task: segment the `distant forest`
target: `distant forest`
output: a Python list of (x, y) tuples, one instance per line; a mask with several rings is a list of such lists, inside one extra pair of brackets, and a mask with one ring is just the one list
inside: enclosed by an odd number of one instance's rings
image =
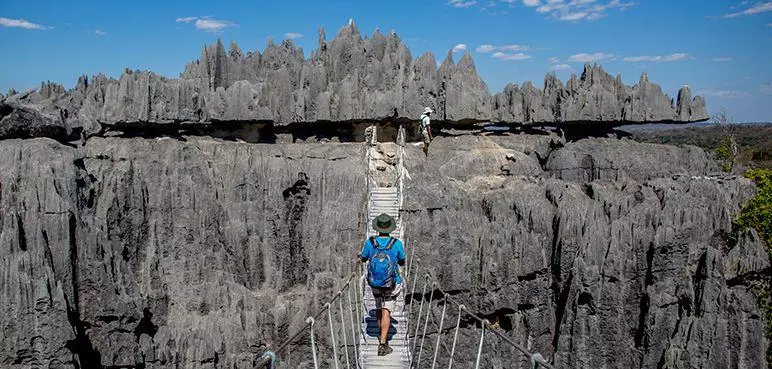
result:
[(740, 171), (751, 168), (757, 168), (772, 169), (772, 123), (758, 123), (754, 124), (706, 124), (701, 126), (684, 128), (654, 129), (638, 129), (630, 131), (636, 141), (642, 142), (661, 143), (679, 145), (687, 144), (702, 147), (715, 154), (726, 143), (729, 136), (734, 137), (738, 150), (736, 170)]

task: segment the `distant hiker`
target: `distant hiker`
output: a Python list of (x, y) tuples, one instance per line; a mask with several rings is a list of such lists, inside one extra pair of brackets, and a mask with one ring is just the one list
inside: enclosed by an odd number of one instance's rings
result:
[(430, 115), (434, 112), (430, 107), (426, 107), (423, 113), (420, 118), (420, 126), (421, 134), (423, 138), (423, 151), (428, 158), (428, 149), (430, 143), (433, 139), (431, 131), (431, 120)]
[(406, 257), (403, 245), (401, 241), (389, 235), (397, 226), (394, 218), (384, 213), (376, 217), (372, 223), (372, 228), (378, 232), (378, 236), (367, 238), (360, 256), (361, 262), (369, 262), (367, 277), (368, 282), (371, 287), (376, 306), (376, 317), (379, 329), (379, 339), (378, 356), (389, 355), (393, 350), (388, 344), (388, 333), (391, 321), (391, 315), (396, 307), (396, 298), (402, 289), (402, 279), (399, 274), (397, 265), (404, 266)]

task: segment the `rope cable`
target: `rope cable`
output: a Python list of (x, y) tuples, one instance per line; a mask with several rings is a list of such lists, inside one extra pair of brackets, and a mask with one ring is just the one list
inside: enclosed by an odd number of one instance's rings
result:
[(414, 335), (414, 339), (412, 344), (411, 351), (415, 351), (415, 347), (417, 340), (418, 334), (420, 327), (420, 320), (423, 312), (424, 298), (426, 291), (428, 277), (428, 273), (425, 277), (425, 280), (423, 290), (422, 288), (421, 302), (418, 315), (418, 324), (416, 324), (416, 327)]
[(441, 318), (440, 323), (437, 334), (437, 338), (436, 342), (431, 369), (434, 369), (436, 364), (439, 347), (440, 342), (442, 335), (442, 330), (444, 322), (447, 305), (447, 299), (445, 299), (443, 306)]
[(346, 361), (346, 369), (350, 369), (350, 362), (348, 350), (348, 343), (345, 320), (344, 312), (342, 302), (344, 298), (340, 298), (338, 301), (341, 323), (341, 334), (343, 337), (343, 344)]
[(314, 318), (309, 316), (306, 321), (309, 324), (310, 328), (310, 335), (311, 345), (312, 355), (314, 366), (315, 369), (319, 368), (317, 359), (316, 348), (315, 340), (314, 335), (314, 328), (315, 320)]
[(451, 369), (452, 367), (454, 355), (457, 342), (460, 325), (461, 317), (462, 313), (465, 308), (466, 307), (462, 304), (458, 306), (459, 313), (458, 311), (458, 315), (457, 322), (455, 329), (454, 337), (452, 346), (451, 351), (450, 358), (448, 366), (448, 369)]
[[(428, 302), (426, 318), (425, 319), (423, 331), (420, 346), (419, 345), (418, 365), (420, 365), (421, 361), (422, 353), (427, 329), (430, 315), (432, 307), (433, 296), (434, 294), (432, 290), (430, 293), (430, 298)], [(420, 326), (420, 315), (418, 323)]]
[(485, 327), (488, 322), (486, 319), (486, 321), (482, 323), (487, 323), (485, 324), (481, 324), (481, 335), (479, 344), (478, 349), (476, 361), (475, 365), (475, 369), (479, 369), (479, 367), (481, 359), (482, 350), (484, 341), (485, 333)]
[(352, 347), (355, 365), (355, 367), (358, 362), (358, 344), (356, 334), (355, 321), (353, 316), (354, 312), (354, 307), (352, 304), (352, 290), (349, 286), (347, 299), (348, 305), (348, 309), (347, 309), (350, 321), (352, 342)]
[(328, 320), (329, 324), (331, 341), (332, 345), (333, 353), (333, 360), (335, 364), (335, 369), (339, 369), (338, 354), (337, 345), (336, 345), (334, 328), (332, 316), (332, 306), (328, 303), (326, 304), (327, 310)]

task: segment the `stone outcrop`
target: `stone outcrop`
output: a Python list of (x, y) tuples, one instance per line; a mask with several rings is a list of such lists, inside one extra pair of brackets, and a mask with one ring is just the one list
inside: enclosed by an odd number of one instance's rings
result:
[[(404, 211), (407, 236), (423, 266), (440, 279), (442, 288), (482, 317), (487, 318), (519, 344), (552, 357), (557, 368), (607, 367), (611, 368), (766, 367), (763, 313), (747, 287), (755, 277), (769, 281), (769, 258), (754, 231), (733, 230), (732, 221), (741, 203), (753, 193), (753, 185), (741, 177), (711, 175), (718, 169), (705, 152), (697, 148), (635, 143), (627, 140), (589, 139), (566, 143), (554, 137), (518, 136), (463, 137), (434, 141), (428, 161), (418, 150), (409, 146), (408, 171), (411, 177)], [(527, 359), (494, 336), (486, 334), (483, 368), (528, 367)], [(464, 357), (459, 365), (473, 365), (480, 331), (470, 321), (467, 332), (461, 333)], [(453, 342), (453, 330), (444, 334), (445, 343)], [(442, 304), (432, 306), (437, 317), (442, 311)], [(433, 343), (437, 335), (426, 338)], [(507, 172), (498, 171), (506, 164)]]
[[(34, 366), (68, 368), (250, 368), (266, 348), (279, 345), (330, 297), (341, 277), (356, 269), (355, 256), (361, 246), (366, 194), (364, 144), (246, 144), (202, 137), (170, 138), (90, 138), (77, 149), (46, 138), (0, 140), (0, 287), (0, 366), (17, 369)], [(517, 342), (543, 354), (558, 367), (760, 368), (765, 366), (764, 315), (747, 286), (770, 272), (770, 261), (754, 231), (733, 229), (732, 221), (741, 204), (753, 194), (754, 185), (744, 178), (718, 175), (716, 165), (702, 149), (593, 138), (569, 142), (555, 135), (465, 135), (436, 138), (427, 159), (415, 145), (406, 145), (407, 195), (402, 209), (408, 246), (421, 269), (440, 277), (441, 287)], [(489, 334), (483, 360), (485, 368), (526, 367), (525, 359)], [(456, 354), (457, 366), (472, 365), (480, 330), (464, 320)], [(301, 340), (292, 350), (278, 354), (286, 368), (309, 367), (308, 342)], [(323, 365), (332, 364), (326, 334), (319, 334)], [(433, 343), (437, 333), (432, 322), (426, 339)], [(428, 297), (417, 293), (408, 299), (415, 304)], [(452, 341), (452, 330), (444, 333), (446, 346)], [(445, 366), (448, 354), (440, 354), (440, 365)], [(434, 313), (442, 312), (435, 295)], [(318, 333), (329, 328), (319, 320)]]
[(700, 121), (710, 119), (706, 111), (704, 99), (699, 96), (691, 100), (691, 93), (687, 85), (680, 89), (677, 107), (666, 94), (664, 94), (659, 86), (650, 82), (644, 72), (639, 83), (631, 87), (624, 84), (619, 76), (613, 78), (598, 65), (586, 65), (581, 77), (572, 76), (565, 85), (553, 74), (546, 76), (543, 90), (536, 89), (529, 81), (522, 86), (514, 84), (507, 85), (501, 93), (496, 94), (493, 98), (492, 120), (499, 122), (520, 122), (541, 124), (580, 123), (590, 123), (595, 122), (616, 125), (626, 122), (640, 123)]
[(306, 59), (302, 50), (290, 40), (277, 44), (270, 42), (264, 50), (244, 53), (234, 42), (227, 49), (221, 41), (203, 48), (200, 59), (187, 64), (179, 78), (171, 79), (146, 71), (125, 71), (117, 80), (100, 75), (90, 78), (83, 76), (72, 90), (66, 90), (60, 85), (44, 82), (38, 89), (21, 94), (11, 91), (0, 99), (0, 138), (29, 137), (48, 137), (69, 140), (80, 135), (90, 136), (98, 134), (106, 127), (129, 124), (137, 125), (208, 124), (227, 121), (270, 122), (274, 124), (357, 121), (415, 121), (425, 106), (435, 107), (436, 119), (450, 123), (461, 123), (490, 121), (517, 124), (573, 124), (602, 123), (608, 125), (657, 122), (694, 122), (708, 119), (704, 100), (699, 96), (692, 99), (687, 86), (679, 90), (677, 105), (643, 74), (639, 83), (631, 87), (623, 84), (620, 77), (613, 78), (597, 65), (586, 65), (581, 77), (571, 77), (565, 85), (552, 74), (546, 76), (542, 90), (527, 82), (520, 86), (512, 84), (493, 96), (477, 73), (471, 55), (466, 53), (456, 64), (450, 51), (438, 69), (431, 53), (415, 59), (394, 31), (385, 36), (377, 30), (369, 37), (363, 37), (352, 21), (330, 41), (320, 29), (318, 48)]

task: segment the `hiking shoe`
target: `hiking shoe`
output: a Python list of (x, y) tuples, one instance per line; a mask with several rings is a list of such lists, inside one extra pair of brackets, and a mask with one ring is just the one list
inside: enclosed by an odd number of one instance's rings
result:
[(379, 344), (377, 355), (380, 356), (384, 356), (389, 354), (393, 352), (393, 349), (387, 344), (389, 343)]

